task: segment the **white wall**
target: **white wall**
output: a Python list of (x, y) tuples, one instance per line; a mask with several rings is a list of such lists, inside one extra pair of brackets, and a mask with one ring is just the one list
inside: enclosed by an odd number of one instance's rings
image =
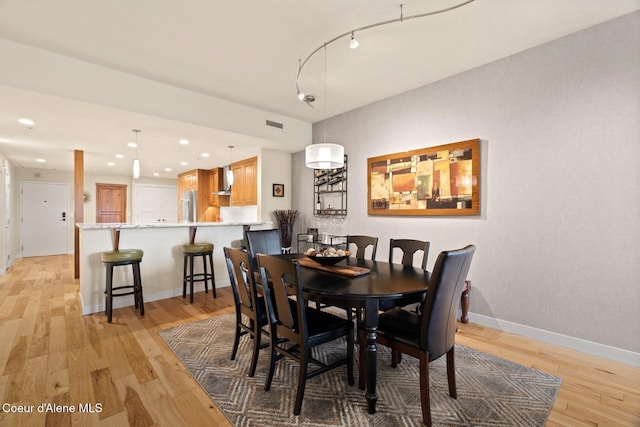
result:
[(0, 274), (4, 274), (8, 268), (12, 265), (15, 260), (19, 247), (19, 243), (16, 230), (17, 226), (15, 219), (18, 208), (15, 202), (16, 187), (14, 183), (15, 179), (15, 169), (2, 152), (0, 155), (0, 198), (1, 202), (0, 215)]
[[(258, 204), (260, 208), (260, 220), (266, 222), (274, 222), (273, 211), (277, 209), (291, 209), (291, 154), (281, 151), (262, 149), (259, 158), (259, 172), (258, 176), (259, 196)], [(285, 191), (283, 197), (273, 197), (273, 184), (284, 184)]]
[[(640, 149), (640, 11), (444, 80), (361, 108), (328, 120), (326, 139), (343, 144), (349, 157), (348, 216), (342, 221), (325, 222), (311, 217), (312, 173), (304, 167), (304, 153), (294, 154), (294, 185), (293, 207), (303, 212), (303, 223), (320, 223), (321, 230), (339, 233), (379, 235), (378, 259), (388, 258), (388, 238), (417, 238), (431, 241), (430, 269), (440, 251), (474, 243), (477, 249), (469, 276), (472, 281), (471, 310), (476, 321), (500, 320), (496, 325), (518, 325), (568, 338), (577, 348), (584, 340), (585, 348), (595, 343), (600, 350), (613, 346), (617, 358), (640, 366), (640, 251), (637, 245), (640, 238)], [(482, 138), (482, 214), (478, 217), (367, 217), (366, 158), (474, 138)], [(324, 133), (324, 122), (314, 124), (314, 140)]]

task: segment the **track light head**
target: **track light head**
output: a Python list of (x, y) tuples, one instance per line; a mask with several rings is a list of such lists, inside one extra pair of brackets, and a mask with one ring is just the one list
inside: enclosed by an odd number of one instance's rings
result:
[(352, 31), (351, 36), (350, 43), (350, 47), (351, 49), (355, 49), (359, 46), (359, 42), (355, 39), (354, 35), (354, 31)]

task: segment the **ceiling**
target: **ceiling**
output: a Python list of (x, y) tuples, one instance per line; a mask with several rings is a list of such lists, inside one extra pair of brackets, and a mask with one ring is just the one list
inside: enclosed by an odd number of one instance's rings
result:
[[(201, 94), (312, 123), (430, 83), (640, 9), (640, 0), (477, 0), (449, 12), (376, 27), (354, 33), (361, 46), (351, 51), (348, 35), (322, 48), (323, 44), (337, 36), (371, 24), (400, 17), (400, 2), (387, 0), (280, 0), (276, 1), (80, 0), (0, 0), (0, 38), (34, 47)], [(97, 173), (130, 174), (131, 159), (137, 154), (125, 144), (135, 139), (133, 128), (141, 129), (138, 153), (145, 176), (155, 172), (170, 178), (185, 170), (218, 166), (241, 157), (243, 151), (269, 144), (265, 138), (149, 115), (7, 85), (0, 84), (0, 149), (16, 167), (73, 170), (73, 158), (68, 154), (77, 149), (85, 151), (85, 169)], [(405, 17), (450, 7), (463, 0), (416, 0), (403, 2), (402, 12)], [(319, 48), (301, 70), (298, 82), (301, 92), (315, 95), (314, 109), (297, 99), (296, 80), (300, 61)], [(30, 128), (16, 122), (27, 113), (37, 123)], [(292, 152), (300, 151), (305, 144), (284, 144), (277, 148)], [(186, 147), (176, 144), (183, 137), (192, 142)], [(34, 158), (44, 158), (46, 163), (36, 164)], [(122, 160), (114, 159), (116, 152), (125, 156)], [(208, 158), (202, 156), (203, 151), (214, 155)]]

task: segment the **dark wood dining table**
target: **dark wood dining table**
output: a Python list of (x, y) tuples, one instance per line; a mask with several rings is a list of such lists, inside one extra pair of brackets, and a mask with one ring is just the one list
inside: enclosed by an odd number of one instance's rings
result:
[[(419, 268), (411, 267), (379, 261), (361, 260), (350, 257), (337, 266), (352, 266), (369, 269), (369, 273), (353, 276), (324, 271), (304, 266), (300, 269), (304, 292), (313, 301), (348, 309), (359, 308), (363, 310), (362, 326), (364, 330), (364, 342), (359, 343), (366, 346), (366, 395), (368, 413), (375, 414), (377, 398), (376, 390), (377, 360), (376, 332), (378, 326), (380, 301), (394, 301), (399, 305), (420, 301), (426, 293), (429, 273)], [(293, 260), (306, 256), (302, 254), (282, 255)]]

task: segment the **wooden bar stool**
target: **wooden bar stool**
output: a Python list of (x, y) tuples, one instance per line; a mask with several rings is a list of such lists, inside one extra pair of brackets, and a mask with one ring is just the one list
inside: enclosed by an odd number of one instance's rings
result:
[[(214, 276), (213, 255), (214, 244), (210, 243), (194, 242), (182, 246), (183, 258), (183, 298), (186, 297), (187, 282), (189, 283), (190, 293), (190, 303), (193, 303), (194, 282), (204, 282), (205, 293), (208, 293), (208, 281), (211, 281), (213, 298), (216, 298), (216, 292)], [(194, 273), (194, 257), (202, 256), (204, 273)]]
[[(140, 265), (144, 252), (140, 249), (126, 249), (120, 250), (116, 248), (114, 251), (101, 253), (101, 260), (106, 266), (105, 312), (106, 312), (108, 323), (112, 323), (112, 314), (113, 298), (128, 295), (134, 295), (134, 300), (135, 308), (139, 308), (141, 316), (144, 316), (144, 309), (142, 287), (140, 271)], [(113, 287), (113, 271), (115, 266), (131, 265), (133, 270), (133, 284), (124, 285)]]

